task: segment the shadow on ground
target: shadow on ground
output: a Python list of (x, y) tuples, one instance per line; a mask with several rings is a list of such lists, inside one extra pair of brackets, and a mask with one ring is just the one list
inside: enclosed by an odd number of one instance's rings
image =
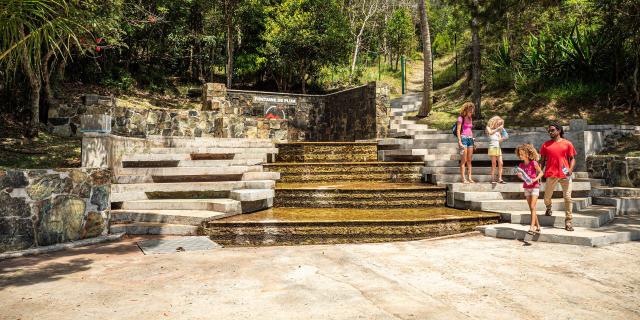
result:
[[(33, 284), (57, 281), (66, 275), (85, 271), (89, 270), (97, 258), (103, 259), (116, 255), (143, 255), (135, 242), (143, 238), (130, 238), (121, 241), (105, 244), (101, 244), (65, 250), (53, 253), (18, 258), (0, 261), (0, 291), (4, 290), (10, 287), (28, 286)], [(82, 258), (76, 258), (81, 255), (85, 256)], [(159, 239), (162, 237), (153, 237)]]

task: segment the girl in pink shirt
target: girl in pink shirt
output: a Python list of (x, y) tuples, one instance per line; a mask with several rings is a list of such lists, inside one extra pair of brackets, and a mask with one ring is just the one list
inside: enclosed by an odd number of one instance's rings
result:
[[(463, 184), (476, 182), (472, 178), (472, 161), (474, 149), (474, 141), (472, 128), (473, 128), (472, 118), (474, 114), (475, 107), (473, 103), (467, 102), (463, 104), (459, 117), (457, 120), (457, 129), (456, 133), (458, 140), (458, 144), (461, 150), (460, 163), (460, 173)], [(468, 167), (468, 181), (465, 176), (465, 167)]]
[(524, 194), (528, 204), (531, 214), (530, 230), (527, 232), (531, 234), (541, 232), (536, 210), (536, 206), (540, 191), (539, 182), (544, 174), (538, 162), (540, 157), (535, 148), (530, 144), (524, 144), (517, 147), (515, 151), (516, 154), (523, 162), (519, 164), (517, 174), (523, 181)]

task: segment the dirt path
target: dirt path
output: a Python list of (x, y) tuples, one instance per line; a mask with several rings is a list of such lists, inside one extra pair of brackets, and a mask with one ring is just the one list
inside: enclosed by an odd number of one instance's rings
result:
[(414, 93), (423, 91), (423, 87), (424, 71), (423, 69), (424, 63), (422, 60), (411, 60), (410, 63), (407, 63), (406, 88), (408, 93)]
[(636, 269), (640, 262), (640, 242), (597, 248), (537, 243), (527, 248), (517, 241), (472, 236), (467, 238), (375, 244), (244, 248), (227, 248), (210, 251), (144, 256), (132, 240), (40, 256), (0, 262), (0, 319), (332, 319), (604, 319), (640, 319), (640, 274)]

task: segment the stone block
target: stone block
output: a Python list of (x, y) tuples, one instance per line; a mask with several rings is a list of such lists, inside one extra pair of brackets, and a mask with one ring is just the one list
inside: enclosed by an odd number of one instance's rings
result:
[(627, 168), (627, 163), (625, 159), (616, 159), (609, 162), (608, 167), (608, 176), (606, 179), (608, 183), (613, 186), (626, 187), (633, 187), (633, 183), (629, 179)]
[(248, 127), (246, 130), (246, 138), (253, 139), (257, 138), (258, 134), (258, 128), (256, 127)]
[(27, 218), (31, 216), (31, 209), (27, 202), (27, 198), (17, 197), (13, 197), (8, 193), (0, 190), (0, 203), (3, 205), (0, 205), (0, 217), (16, 217)]
[(8, 218), (0, 217), (0, 252), (26, 249), (34, 245), (34, 235), (33, 224), (31, 218), (14, 218), (16, 217)]
[(28, 185), (28, 181), (25, 174), (22, 170), (0, 170), (0, 190), (7, 188), (23, 188)]
[(58, 174), (48, 174), (41, 177), (36, 178), (26, 189), (27, 194), (29, 195), (32, 200), (41, 200), (45, 199), (49, 197), (53, 194), (68, 193), (70, 192), (73, 186), (71, 178), (63, 178)]
[(98, 236), (106, 233), (106, 223), (102, 215), (98, 212), (92, 211), (87, 214), (85, 223), (84, 224), (81, 238), (89, 238)]
[(36, 228), (36, 236), (38, 245), (47, 245), (80, 239), (82, 231), (82, 224), (86, 207), (84, 200), (74, 196), (63, 195), (55, 197), (54, 200), (47, 205), (43, 205), (38, 213), (39, 217)]
[(50, 126), (48, 131), (52, 134), (56, 136), (63, 137), (70, 137), (74, 135), (70, 124), (66, 124), (64, 125), (54, 126)]
[(88, 94), (84, 96), (83, 97), (83, 101), (84, 105), (88, 105), (86, 106), (97, 104), (98, 102), (99, 96), (95, 94)]
[(81, 116), (81, 132), (91, 132), (110, 133), (112, 129), (112, 120), (111, 116), (102, 114), (103, 115), (85, 115)]

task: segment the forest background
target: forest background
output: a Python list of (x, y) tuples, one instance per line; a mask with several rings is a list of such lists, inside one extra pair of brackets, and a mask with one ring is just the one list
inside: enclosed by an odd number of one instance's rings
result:
[[(640, 105), (640, 0), (430, 0), (426, 2), (433, 66), (424, 66), (418, 0), (82, 0), (0, 0), (0, 110), (5, 128), (22, 128), (26, 136), (34, 136), (47, 120), (47, 108), (74, 95), (91, 92), (143, 99), (153, 106), (189, 107), (189, 93), (205, 82), (224, 82), (229, 88), (306, 93), (328, 92), (372, 81), (389, 86), (393, 97), (400, 95), (401, 56), (407, 57), (408, 89), (421, 92), (423, 66), (433, 73), (433, 106), (428, 117), (420, 121), (444, 128), (451, 122), (463, 101), (481, 99), (481, 115), (501, 114), (512, 126), (538, 125), (550, 119), (565, 122), (571, 118), (582, 117), (594, 123), (637, 123)], [(479, 53), (478, 64), (474, 64), (474, 48)], [(478, 81), (472, 81), (473, 73), (478, 75)]]

